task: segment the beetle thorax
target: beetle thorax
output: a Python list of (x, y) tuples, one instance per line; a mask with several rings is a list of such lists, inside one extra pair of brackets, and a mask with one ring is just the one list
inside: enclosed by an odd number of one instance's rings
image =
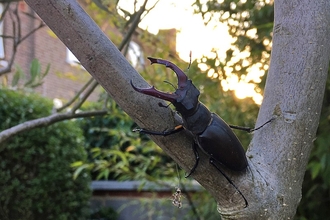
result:
[(178, 88), (175, 93), (178, 97), (174, 103), (173, 101), (173, 104), (178, 112), (184, 117), (187, 116), (194, 114), (197, 110), (199, 101), (198, 102), (198, 98), (200, 94), (199, 90), (192, 84), (191, 80), (187, 80), (185, 87), (181, 88)]
[(199, 102), (198, 102), (196, 110), (194, 114), (188, 116), (184, 115), (182, 115), (183, 123), (184, 127), (188, 130), (191, 131), (194, 135), (198, 135), (204, 132), (204, 131), (208, 126), (210, 123), (212, 119), (211, 113), (207, 108), (206, 106)]

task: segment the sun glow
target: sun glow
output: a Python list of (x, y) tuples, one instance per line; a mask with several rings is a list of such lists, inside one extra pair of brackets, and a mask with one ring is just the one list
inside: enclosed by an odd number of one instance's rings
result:
[[(192, 59), (201, 59), (204, 55), (211, 58), (215, 56), (213, 51), (216, 51), (220, 59), (225, 59), (226, 55), (226, 51), (230, 48), (233, 40), (228, 33), (228, 27), (224, 24), (220, 24), (215, 17), (206, 27), (200, 14), (195, 14), (192, 5), (196, 0), (179, 1), (175, 0), (160, 0), (157, 4), (145, 17), (140, 24), (139, 27), (148, 31), (156, 35), (160, 29), (169, 29), (174, 28), (178, 30), (177, 35), (177, 51), (180, 58), (189, 63), (189, 54), (192, 50)], [(262, 99), (262, 95), (256, 91), (256, 83), (260, 82), (260, 77), (264, 75), (264, 71), (260, 71), (260, 67), (256, 64), (248, 70), (248, 73), (245, 78), (240, 79), (235, 74), (231, 74), (233, 70), (229, 68), (226, 69), (226, 73), (227, 79), (221, 81), (221, 84), (225, 90), (234, 90), (237, 97), (241, 99), (248, 97), (252, 97), (257, 104), (261, 104)], [(121, 0), (119, 4), (124, 9), (132, 12), (134, 8), (133, 7), (133, 0)], [(249, 52), (244, 52), (237, 55), (237, 59), (250, 56)], [(207, 73), (209, 77), (213, 77), (218, 76), (219, 73), (215, 73), (214, 70)], [(153, 6), (158, 0), (150, 0), (147, 5), (147, 8)], [(207, 69), (207, 65), (200, 65), (199, 67), (203, 70)]]

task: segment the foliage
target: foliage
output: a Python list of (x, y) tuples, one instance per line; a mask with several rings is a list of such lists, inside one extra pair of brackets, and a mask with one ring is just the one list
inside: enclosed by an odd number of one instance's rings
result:
[[(204, 192), (198, 192), (192, 195), (191, 199), (194, 203), (196, 209), (195, 212), (191, 209), (184, 219), (220, 219), (219, 212), (218, 214), (217, 208), (217, 204), (215, 200), (207, 191), (202, 191)], [(182, 202), (187, 203), (186, 199), (184, 198)], [(187, 197), (186, 193), (184, 196)]]
[(96, 212), (91, 214), (91, 219), (94, 220), (114, 220), (118, 219), (119, 214), (112, 208), (110, 207), (103, 207)]
[[(38, 59), (34, 58), (36, 59), (33, 59), (30, 66), (30, 70), (28, 74), (23, 72), (22, 68), (20, 66), (16, 65), (16, 70), (13, 76), (13, 78), (10, 86), (5, 84), (4, 83), (3, 87), (10, 87), (17, 90), (26, 90), (31, 92), (34, 89), (39, 86), (43, 83), (43, 79), (46, 77), (49, 72), (50, 68), (50, 64), (48, 64), (44, 72), (41, 71), (41, 65)], [(26, 76), (29, 75), (28, 79)]]
[[(227, 58), (220, 62), (210, 59), (203, 59), (202, 62), (206, 63), (210, 69), (214, 69), (216, 73), (220, 73), (218, 79), (225, 79), (224, 72), (228, 67), (231, 68), (232, 72), (238, 75), (244, 74), (251, 69), (248, 68), (260, 62), (260, 70), (267, 71), (271, 48), (272, 32), (274, 15), (273, 0), (261, 0), (263, 1), (249, 0), (245, 1), (237, 0), (233, 1), (225, 0), (220, 4), (215, 0), (208, 1), (204, 3), (198, 0), (195, 1), (196, 12), (202, 15), (206, 23), (219, 17), (219, 21), (227, 23), (229, 27), (229, 32), (234, 38), (233, 48), (227, 51)], [(319, 126), (315, 142), (315, 146), (312, 150), (303, 185), (303, 197), (297, 211), (295, 219), (303, 220), (308, 219), (325, 219), (329, 217), (330, 193), (330, 149), (329, 145), (330, 141), (330, 104), (329, 100), (330, 92), (330, 81), (328, 77)], [(248, 56), (241, 59), (235, 59), (235, 54), (239, 54), (235, 50), (242, 52), (248, 51)], [(249, 62), (243, 62), (246, 58)], [(264, 75), (263, 83), (266, 77)], [(254, 35), (249, 35), (254, 32)]]
[(75, 176), (78, 176), (81, 171), (85, 169), (92, 170), (93, 179), (132, 180), (156, 180), (160, 178), (165, 179), (173, 176), (175, 172), (175, 163), (157, 146), (144, 135), (131, 131), (138, 126), (131, 120), (129, 116), (118, 107), (113, 100), (110, 100), (109, 105), (110, 114), (102, 117), (97, 117), (81, 120), (81, 126), (83, 130), (86, 141), (86, 146), (89, 156), (88, 160), (75, 162), (72, 166), (76, 168)]
[[(76, 219), (84, 219), (88, 213), (88, 203), (91, 193), (89, 188), (90, 180), (89, 176), (84, 173), (75, 180), (73, 180), (70, 165), (73, 161), (80, 160), (87, 156), (82, 146), (84, 140), (81, 131), (73, 121), (66, 121), (44, 128), (38, 128), (16, 136), (0, 146), (0, 164), (2, 172), (0, 174), (0, 213), (1, 219)], [(50, 114), (52, 106), (51, 102), (42, 98), (37, 95), (11, 91), (7, 90), (0, 90), (0, 129), (3, 130), (28, 120), (45, 116)]]
[(215, 78), (221, 80), (232, 79), (238, 76), (238, 82), (244, 82), (254, 87), (256, 92), (260, 94), (260, 90), (264, 85), (264, 81), (260, 82), (260, 76), (264, 75), (268, 69), (271, 48), (272, 28), (274, 16), (273, 0), (252, 0), (242, 1), (238, 0), (232, 1), (227, 0), (221, 1), (213, 0), (202, 3), (198, 0), (194, 4), (196, 13), (200, 13), (206, 23), (211, 25), (218, 22), (224, 23), (228, 25), (230, 35), (233, 37), (232, 47), (226, 53), (226, 55), (223, 59), (223, 54), (216, 50), (213, 51), (214, 54), (212, 58), (204, 57), (200, 62), (208, 67), (208, 72)]

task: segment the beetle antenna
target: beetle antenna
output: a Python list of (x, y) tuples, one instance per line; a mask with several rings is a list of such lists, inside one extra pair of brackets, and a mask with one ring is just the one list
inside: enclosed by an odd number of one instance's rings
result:
[(240, 130), (245, 131), (249, 133), (256, 131), (262, 128), (263, 127), (267, 124), (273, 121), (274, 120), (276, 119), (274, 117), (272, 118), (260, 126), (256, 128), (245, 127), (233, 125), (229, 125), (230, 128)]
[(187, 70), (189, 71), (192, 61), (192, 51), (190, 51), (189, 56), (190, 59), (189, 64)]
[(275, 121), (275, 117), (272, 118), (260, 126), (256, 128), (252, 129), (251, 129), (250, 133), (251, 132), (258, 130), (267, 124), (273, 121), (274, 119)]

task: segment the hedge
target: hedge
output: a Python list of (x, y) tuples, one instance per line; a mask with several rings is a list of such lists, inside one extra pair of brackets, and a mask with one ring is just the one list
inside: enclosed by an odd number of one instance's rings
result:
[[(73, 172), (70, 166), (74, 161), (86, 159), (86, 153), (83, 147), (84, 138), (81, 130), (75, 121), (64, 121), (48, 127), (34, 129), (16, 136), (0, 146), (0, 219), (30, 220), (35, 219), (54, 219), (58, 220), (75, 219), (86, 219), (89, 213), (89, 200), (91, 195), (90, 184), (90, 176), (86, 173), (84, 173), (74, 180), (72, 176)], [(4, 130), (22, 122), (33, 119), (42, 117), (50, 114), (52, 107), (51, 101), (34, 94), (25, 94), (18, 92), (7, 90), (0, 90), (0, 130)]]

